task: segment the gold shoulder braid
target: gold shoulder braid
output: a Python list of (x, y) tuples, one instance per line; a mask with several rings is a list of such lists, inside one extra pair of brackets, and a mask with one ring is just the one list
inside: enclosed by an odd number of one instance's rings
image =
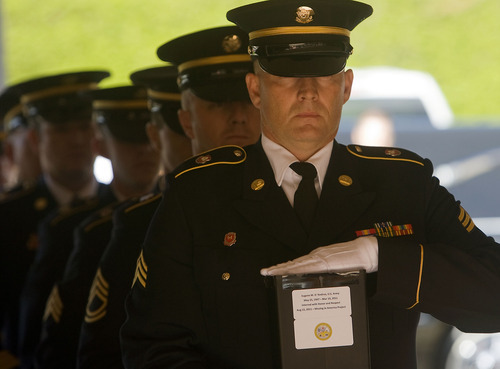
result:
[(365, 159), (380, 160), (401, 161), (414, 163), (423, 166), (422, 158), (416, 154), (410, 151), (398, 148), (384, 147), (373, 147), (357, 145), (348, 145), (347, 148), (348, 152), (353, 155)]
[(176, 172), (175, 177), (176, 178), (188, 172), (198, 169), (221, 164), (238, 164), (244, 162), (246, 159), (246, 153), (244, 149), (238, 146), (232, 145), (222, 146), (199, 154), (187, 160), (180, 166)]

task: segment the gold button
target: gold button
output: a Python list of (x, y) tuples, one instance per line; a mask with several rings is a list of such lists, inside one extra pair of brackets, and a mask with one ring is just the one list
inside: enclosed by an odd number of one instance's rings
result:
[(201, 165), (206, 163), (212, 160), (211, 156), (207, 154), (208, 155), (203, 155), (198, 157), (195, 161), (196, 163)]
[(401, 152), (399, 150), (395, 149), (386, 149), (385, 152), (386, 155), (389, 156), (396, 157), (401, 155)]
[(253, 181), (251, 185), (252, 190), (257, 191), (261, 190), (264, 186), (265, 185), (265, 181), (262, 179), (257, 179)]
[(353, 182), (351, 177), (347, 175), (341, 175), (338, 179), (340, 184), (347, 187), (348, 186), (352, 185), (352, 181)]
[(226, 281), (230, 279), (230, 273), (226, 272), (222, 274), (222, 280)]

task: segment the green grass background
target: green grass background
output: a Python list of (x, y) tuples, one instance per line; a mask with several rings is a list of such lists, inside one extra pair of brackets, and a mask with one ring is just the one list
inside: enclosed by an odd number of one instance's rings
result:
[[(103, 85), (108, 86), (128, 83), (128, 75), (136, 70), (161, 64), (156, 55), (157, 47), (172, 38), (208, 27), (231, 24), (225, 19), (226, 10), (251, 2), (247, 0), (7, 0), (1, 0), (3, 24), (5, 76), (6, 83), (13, 83), (45, 74), (104, 67), (112, 72), (112, 77), (104, 81)], [(348, 65), (357, 67), (379, 65), (388, 65), (431, 72), (441, 86), (457, 118), (462, 121), (488, 120), (500, 123), (500, 5), (500, 0), (368, 0), (375, 13), (352, 32), (352, 43), (355, 49)]]

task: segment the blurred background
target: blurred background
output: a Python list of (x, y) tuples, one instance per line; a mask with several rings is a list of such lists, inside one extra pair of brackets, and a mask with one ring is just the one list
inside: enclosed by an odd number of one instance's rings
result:
[[(437, 178), (462, 202), (477, 224), (485, 233), (500, 240), (500, 102), (500, 21), (500, 0), (368, 0), (375, 13), (355, 29), (351, 38), (355, 50), (347, 65), (355, 70), (355, 80), (351, 99), (345, 106), (338, 140), (343, 143), (350, 143), (405, 147), (431, 159), (435, 166)], [(0, 87), (40, 76), (85, 69), (105, 68), (113, 74), (101, 84), (107, 86), (129, 83), (129, 74), (134, 71), (161, 64), (156, 55), (156, 48), (174, 37), (206, 28), (230, 24), (225, 17), (226, 10), (251, 2), (246, 0), (144, 0), (140, 1), (124, 0), (0, 0)], [(425, 314), (421, 321), (418, 338), (419, 369), (500, 369), (500, 336), (464, 334)], [(111, 180), (108, 162), (101, 158), (96, 163), (96, 176), (105, 183)]]

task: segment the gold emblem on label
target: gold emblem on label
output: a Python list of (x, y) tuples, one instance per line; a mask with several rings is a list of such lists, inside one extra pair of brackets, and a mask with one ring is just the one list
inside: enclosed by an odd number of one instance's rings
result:
[(240, 157), (244, 154), (240, 151), (242, 150), (236, 150), (235, 149), (234, 154), (236, 157)]
[(299, 6), (301, 7), (297, 8), (296, 15), (296, 19), (295, 17), (296, 22), (301, 24), (305, 24), (309, 23), (313, 21), (313, 17), (315, 14), (313, 9), (309, 7), (305, 6)]
[(351, 177), (347, 175), (341, 175), (338, 179), (340, 184), (347, 187), (348, 186), (352, 185), (353, 182)]
[(316, 338), (322, 341), (328, 340), (332, 335), (332, 329), (330, 325), (326, 323), (319, 323), (315, 328), (315, 334)]
[(38, 211), (44, 210), (48, 205), (48, 201), (46, 198), (42, 197), (38, 198), (37, 198), (34, 203), (34, 208)]
[(204, 155), (200, 156), (194, 161), (198, 164), (204, 164), (208, 162), (212, 159), (210, 155)]
[(227, 53), (233, 53), (235, 52), (241, 47), (242, 43), (240, 39), (237, 35), (228, 35), (223, 38), (222, 46), (223, 50)]
[(261, 190), (264, 186), (265, 185), (265, 181), (262, 179), (257, 179), (253, 181), (251, 185), (252, 190), (257, 191)]
[(230, 273), (226, 272), (222, 274), (222, 280), (226, 281), (230, 279)]
[(395, 149), (386, 149), (385, 152), (386, 155), (389, 156), (396, 157), (401, 155), (401, 152), (399, 150)]

